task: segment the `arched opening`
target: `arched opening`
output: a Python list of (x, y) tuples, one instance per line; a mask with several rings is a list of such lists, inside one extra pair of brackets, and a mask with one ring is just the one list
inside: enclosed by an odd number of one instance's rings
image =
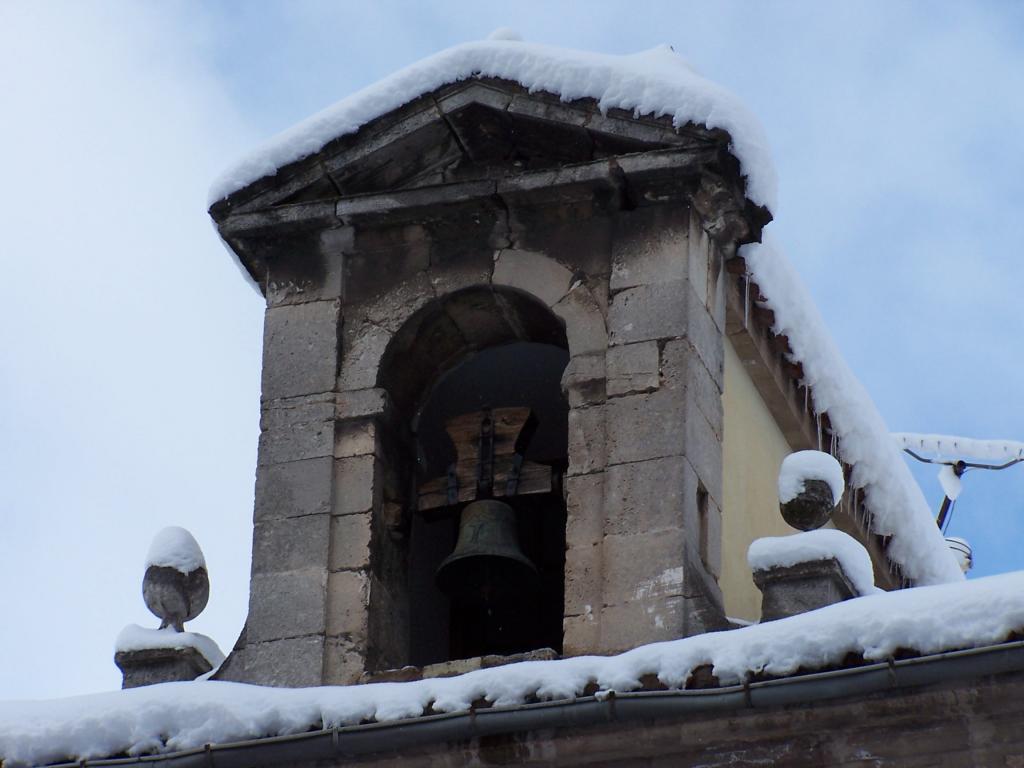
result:
[[(382, 666), (427, 664), (493, 654), (506, 655), (548, 647), (561, 651), (566, 513), (561, 481), (567, 466), (567, 404), (559, 383), (569, 358), (562, 322), (545, 306), (526, 293), (504, 288), (478, 288), (456, 292), (429, 305), (412, 317), (393, 339), (382, 362), (379, 384), (387, 390), (402, 422), (406, 446), (393, 454), (402, 465), (387, 467), (391, 487), (406, 487), (404, 537), (375, 537), (372, 562), (391, 604), (378, 607), (406, 625), (370, 620), (382, 632), (404, 632), (402, 659), (383, 653)], [(485, 498), (508, 507), (513, 532), (501, 534), (503, 544), (535, 570), (536, 579), (527, 570), (494, 568), (511, 562), (507, 554), (468, 552), (459, 532), (468, 506)], [(464, 560), (448, 569), (448, 584), (439, 585), (438, 570), (460, 547)], [(483, 571), (463, 568), (466, 563), (489, 564)], [(495, 582), (481, 591), (474, 582), (487, 578)]]

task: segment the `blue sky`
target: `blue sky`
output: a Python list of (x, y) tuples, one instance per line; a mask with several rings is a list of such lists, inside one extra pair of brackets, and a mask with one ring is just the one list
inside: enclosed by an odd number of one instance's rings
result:
[[(245, 617), (258, 411), (262, 303), (237, 273), (205, 217), (206, 188), (221, 168), (252, 145), (361, 87), (438, 49), (512, 25), (528, 40), (622, 54), (669, 42), (702, 73), (735, 91), (765, 123), (782, 186), (773, 231), (805, 279), (842, 351), (893, 429), (1024, 440), (1019, 290), (1024, 232), (1024, 6), (1015, 3), (605, 2), (272, 3), (266, 2), (69, 3), (11, 2), (0, 5), (0, 145), (4, 160), (1, 257), (7, 288), (0, 310), (0, 540), (0, 611), (11, 630), (0, 639), (0, 699), (57, 696), (118, 687), (111, 645), (125, 623), (154, 624), (139, 595), (144, 553), (154, 532), (171, 523), (189, 527), (205, 550), (213, 579), (210, 606), (191, 626), (230, 648)], [(968, 476), (950, 531), (973, 542), (979, 575), (1024, 568), (1024, 467)], [(935, 508), (942, 497), (932, 469), (917, 472)]]

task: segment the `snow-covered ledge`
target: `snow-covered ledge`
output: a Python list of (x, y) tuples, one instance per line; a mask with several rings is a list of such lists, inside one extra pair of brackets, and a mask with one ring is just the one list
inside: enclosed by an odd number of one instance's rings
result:
[(0, 702), (0, 753), (10, 767), (110, 757), (122, 754), (133, 756), (165, 753), (227, 743), (372, 722), (393, 722), (439, 713), (465, 713), (482, 706), (515, 707), (530, 701), (570, 701), (597, 692), (640, 690), (650, 676), (669, 689), (685, 689), (700, 668), (710, 668), (718, 686), (737, 685), (756, 676), (778, 679), (802, 671), (823, 671), (843, 665), (852, 655), (868, 662), (884, 661), (899, 651), (919, 656), (1000, 643), (1019, 637), (1024, 628), (1024, 571), (945, 585), (898, 590), (867, 596), (780, 621), (651, 644), (612, 656), (585, 656), (480, 669), (458, 676), (394, 683), (286, 689), (213, 681), (175, 683), (54, 700)]
[(119, 633), (115, 646), (115, 662), (123, 674), (122, 687), (126, 689), (166, 682), (187, 681), (194, 680), (215, 669), (224, 661), (224, 655), (212, 639), (202, 634), (189, 632), (177, 632), (172, 628), (152, 629), (130, 624)]
[(792, 616), (856, 597), (881, 591), (874, 584), (871, 560), (863, 546), (847, 534), (834, 529), (821, 529), (780, 537), (768, 537), (755, 540), (748, 549), (748, 561), (755, 583), (762, 592), (762, 622)]

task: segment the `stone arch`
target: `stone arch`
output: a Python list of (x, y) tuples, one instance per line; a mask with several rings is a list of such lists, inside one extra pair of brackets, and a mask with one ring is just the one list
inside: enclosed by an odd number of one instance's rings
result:
[[(588, 354), (606, 338), (604, 318), (585, 286), (570, 280), (571, 273), (555, 264), (565, 274), (565, 290), (551, 291), (551, 283), (532, 284), (528, 278), (510, 286), (514, 279), (496, 268), (493, 283), (458, 289), (411, 310), (380, 352), (374, 381), (366, 383), (387, 396), (391, 413), (388, 441), (374, 465), (375, 487), (381, 490), (379, 507), (375, 510), (370, 555), (369, 629), (367, 667), (372, 670), (426, 662), (412, 638), (403, 645), (394, 641), (396, 637), (414, 638), (419, 628), (417, 611), (420, 604), (412, 574), (424, 575), (418, 562), (423, 524), (415, 514), (419, 439), (417, 432), (419, 414), (441, 378), (497, 348), (517, 343), (566, 350), (554, 377), (554, 394), (561, 399), (562, 464), (556, 472), (550, 500), (532, 497), (550, 507), (553, 500), (560, 518), (557, 547), (557, 605), (547, 627), (556, 626), (556, 641), (544, 644), (560, 647), (562, 612), (561, 589), (564, 576), (565, 507), (560, 484), (568, 462), (568, 406), (559, 382), (574, 348)], [(547, 527), (542, 547), (549, 558), (551, 529)], [(396, 632), (396, 623), (406, 625)], [(368, 363), (363, 354), (359, 364)]]
[(412, 417), (422, 397), (444, 373), (469, 354), (521, 340), (568, 348), (567, 333), (558, 316), (533, 296), (522, 291), (500, 286), (482, 286), (459, 290), (434, 300), (411, 315), (391, 338), (381, 357), (375, 385), (387, 391), (395, 408), (407, 419)]
[(572, 357), (604, 352), (609, 342), (604, 312), (584, 281), (556, 260), (540, 252), (507, 249), (496, 253), (492, 285), (516, 289), (534, 296), (548, 306), (563, 322), (567, 339), (567, 347)]
[(474, 292), (493, 292), (497, 301), (508, 300), (521, 307), (514, 297), (525, 297), (547, 308), (562, 321), (564, 344), (572, 358), (604, 353), (608, 345), (606, 311), (585, 282), (555, 259), (540, 252), (509, 249), (495, 251), (489, 275), (475, 270), (465, 277), (442, 264), (432, 265), (422, 273), (421, 285), (459, 286), (427, 301), (413, 301), (389, 308), (387, 324), (369, 323), (353, 336), (340, 364), (339, 390), (348, 391), (379, 386), (386, 355), (394, 356), (396, 350), (406, 343), (410, 330), (421, 327), (438, 311), (439, 303)]

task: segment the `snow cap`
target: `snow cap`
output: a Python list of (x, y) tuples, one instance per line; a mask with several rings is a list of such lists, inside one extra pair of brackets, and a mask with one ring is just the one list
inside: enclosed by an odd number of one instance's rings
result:
[(938, 479), (944, 493), (951, 501), (955, 501), (959, 496), (962, 490), (962, 478), (956, 474), (953, 466), (949, 465), (943, 465), (938, 472)]
[(161, 629), (144, 628), (136, 624), (129, 624), (122, 629), (115, 642), (115, 653), (157, 649), (177, 649), (194, 648), (216, 669), (226, 658), (216, 642), (206, 635), (190, 632), (178, 632), (172, 627)]
[(273, 176), (282, 167), (320, 151), (329, 141), (357, 132), (363, 125), (443, 86), (472, 78), (487, 77), (513, 81), (532, 91), (542, 91), (558, 95), (564, 101), (588, 98), (595, 99), (603, 113), (615, 108), (650, 117), (670, 116), (675, 127), (691, 124), (726, 130), (732, 138), (731, 150), (740, 161), (742, 172), (747, 178), (747, 196), (756, 204), (775, 207), (776, 177), (762, 126), (749, 110), (729, 91), (697, 74), (668, 44), (631, 55), (597, 54), (520, 41), (516, 32), (502, 27), (490, 39), (457, 45), (417, 62), (344, 99), (274, 137), (226, 169), (210, 188), (210, 205), (264, 177)]
[(820, 480), (828, 483), (832, 492), (834, 505), (838, 504), (842, 497), (845, 487), (842, 467), (834, 457), (822, 451), (806, 450), (789, 454), (783, 461), (778, 480), (779, 499), (784, 505), (803, 492), (806, 480)]
[(789, 567), (805, 562), (830, 559), (837, 560), (846, 576), (861, 596), (881, 591), (875, 586), (872, 563), (869, 554), (861, 544), (844, 532), (832, 529), (819, 529), (780, 537), (767, 537), (756, 539), (748, 549), (748, 564), (752, 571), (768, 570), (778, 567)]
[(204, 556), (196, 540), (189, 531), (181, 527), (169, 526), (160, 531), (153, 539), (148, 552), (146, 562), (146, 567), (155, 566), (173, 568), (186, 574), (206, 565)]

